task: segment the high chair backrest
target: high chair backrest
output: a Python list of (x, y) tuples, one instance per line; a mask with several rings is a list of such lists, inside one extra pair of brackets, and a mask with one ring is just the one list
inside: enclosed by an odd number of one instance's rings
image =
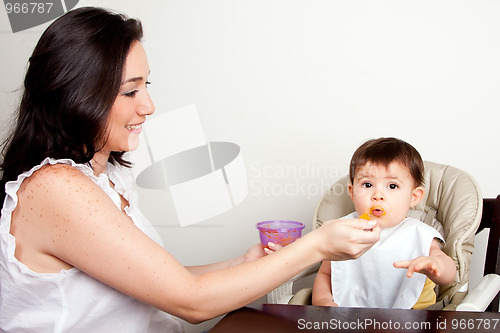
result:
[[(474, 248), (474, 236), (481, 220), (482, 208), (482, 196), (478, 185), (472, 177), (463, 171), (450, 166), (424, 161), (425, 194), (423, 200), (408, 214), (436, 228), (443, 234), (446, 244), (442, 250), (455, 261), (457, 269), (455, 280), (451, 284), (439, 287), (436, 308), (445, 307), (452, 308), (461, 301), (467, 292), (468, 286), (471, 256)], [(320, 201), (316, 209), (313, 220), (313, 228), (317, 228), (326, 221), (339, 218), (354, 211), (354, 206), (348, 194), (349, 177), (345, 176), (333, 184)]]
[[(485, 262), (484, 273), (485, 276), (492, 274), (500, 275), (500, 194), (495, 198), (483, 198), (483, 210), (481, 222), (478, 232), (486, 228), (490, 228), (489, 232)], [(491, 303), (488, 311), (499, 312), (499, 308), (500, 292)]]

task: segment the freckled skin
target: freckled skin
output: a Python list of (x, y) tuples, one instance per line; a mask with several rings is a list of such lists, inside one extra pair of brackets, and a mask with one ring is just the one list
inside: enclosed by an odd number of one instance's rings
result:
[[(16, 238), (16, 257), (35, 271), (46, 272), (56, 272), (62, 269), (67, 269), (72, 266), (52, 256), (47, 253), (46, 246), (43, 242), (47, 233), (45, 222), (50, 215), (50, 205), (45, 202), (50, 200), (54, 194), (52, 189), (45, 184), (44, 178), (58, 178), (61, 174), (61, 168), (68, 168), (65, 166), (56, 165), (43, 167), (23, 182), (18, 192), (18, 205), (14, 211), (12, 217), (11, 232)], [(61, 219), (60, 214), (56, 212), (53, 226), (56, 230), (60, 229), (61, 222), (64, 222), (65, 218)], [(61, 230), (48, 238), (51, 245), (55, 244), (58, 238), (62, 237)], [(70, 179), (65, 179), (66, 183), (70, 185)], [(32, 200), (36, 197), (41, 200)]]
[[(19, 201), (13, 213), (11, 233), (16, 237), (16, 257), (29, 268), (38, 272), (54, 272), (74, 267), (117, 290), (166, 312), (194, 323), (209, 319), (243, 306), (257, 299), (309, 266), (324, 259), (345, 260), (358, 256), (365, 251), (378, 239), (379, 229), (353, 220), (328, 223), (270, 256), (266, 256), (259, 243), (251, 247), (248, 251), (238, 257), (214, 264), (186, 267), (177, 261), (172, 255), (137, 228), (122, 210), (129, 204), (122, 198), (122, 209), (116, 206), (106, 193), (81, 172), (75, 168), (65, 165), (47, 165), (37, 171), (23, 183), (18, 193)], [(104, 172), (111, 151), (129, 151), (132, 136), (138, 136), (131, 127), (139, 126), (155, 110), (146, 88), (149, 68), (144, 50), (140, 43), (134, 43), (129, 51), (123, 75), (125, 84), (121, 86), (110, 113), (109, 122), (109, 137), (103, 148), (91, 158), (95, 176)], [(374, 229), (372, 233), (363, 232), (367, 228)], [(330, 242), (333, 237), (338, 238), (337, 242)], [(256, 280), (255, 276), (267, 276)]]

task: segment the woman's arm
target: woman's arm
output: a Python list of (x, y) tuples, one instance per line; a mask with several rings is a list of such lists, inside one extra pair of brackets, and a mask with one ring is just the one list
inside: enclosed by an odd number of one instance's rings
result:
[[(42, 257), (61, 261), (77, 268), (108, 285), (137, 299), (191, 322), (199, 322), (223, 314), (254, 301), (309, 266), (324, 259), (339, 260), (358, 257), (367, 250), (379, 239), (379, 228), (369, 221), (343, 221), (326, 223), (320, 228), (306, 235), (272, 255), (231, 267), (194, 274), (184, 267), (169, 253), (137, 228), (133, 223), (110, 199), (102, 190), (78, 170), (67, 166), (58, 165), (42, 168), (33, 175), (20, 195), (19, 214), (15, 222), (18, 235), (26, 251), (30, 246)], [(366, 233), (362, 228), (374, 230)]]
[(262, 245), (259, 242), (258, 244), (252, 245), (243, 255), (223, 261), (204, 265), (190, 266), (185, 266), (189, 271), (194, 274), (201, 274), (216, 270), (232, 267), (246, 262), (250, 262), (258, 259), (266, 255), (266, 253), (263, 249)]

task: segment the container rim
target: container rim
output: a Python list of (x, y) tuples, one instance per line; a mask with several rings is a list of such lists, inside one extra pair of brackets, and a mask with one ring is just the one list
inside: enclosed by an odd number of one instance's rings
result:
[[(305, 228), (305, 225), (302, 223), (297, 221), (285, 220), (271, 220), (267, 221), (262, 221), (256, 224), (256, 228), (261, 231), (270, 231), (287, 232), (297, 230), (301, 230)], [(281, 224), (282, 222), (283, 226), (281, 228), (278, 224), (278, 226), (274, 228), (270, 227), (263, 227), (262, 225), (268, 224), (272, 224), (273, 223), (277, 223)]]

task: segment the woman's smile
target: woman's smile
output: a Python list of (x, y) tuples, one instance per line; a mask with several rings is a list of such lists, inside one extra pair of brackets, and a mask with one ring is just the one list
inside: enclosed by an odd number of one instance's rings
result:
[(142, 123), (138, 124), (130, 125), (128, 125), (125, 126), (125, 128), (135, 134), (140, 134), (142, 130)]

